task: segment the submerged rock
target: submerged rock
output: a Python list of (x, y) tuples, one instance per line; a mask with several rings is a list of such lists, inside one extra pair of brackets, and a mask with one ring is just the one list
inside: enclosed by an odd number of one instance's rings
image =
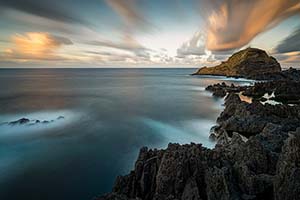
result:
[(260, 76), (266, 74), (270, 74), (277, 73), (281, 71), (281, 66), (276, 60), (276, 59), (270, 56), (264, 51), (259, 49), (253, 48), (248, 48), (238, 52), (234, 54), (226, 61), (221, 63), (221, 64), (214, 67), (204, 67), (199, 69), (194, 75), (213, 75), (226, 76), (235, 77), (254, 78), (259, 75)]

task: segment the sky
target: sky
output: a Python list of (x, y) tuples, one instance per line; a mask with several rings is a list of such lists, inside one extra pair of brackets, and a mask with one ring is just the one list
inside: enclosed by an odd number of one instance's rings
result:
[(226, 59), (233, 53), (247, 47), (262, 48), (279, 61), (284, 67), (300, 67), (300, 0), (160, 0), (0, 0), (0, 67), (4, 68), (11, 67), (189, 67), (212, 66), (217, 64)]

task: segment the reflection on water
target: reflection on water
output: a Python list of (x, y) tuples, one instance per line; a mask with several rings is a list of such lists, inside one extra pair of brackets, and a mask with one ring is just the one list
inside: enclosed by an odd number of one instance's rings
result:
[(139, 149), (143, 146), (148, 146), (152, 148), (165, 148), (169, 142), (186, 143), (193, 142), (202, 143), (208, 147), (214, 146), (207, 137), (210, 129), (221, 110), (222, 100), (213, 98), (204, 89), (206, 85), (224, 81), (231, 83), (245, 84), (249, 81), (233, 79), (228, 81), (223, 77), (194, 77), (186, 75), (192, 73), (195, 69), (40, 69), (30, 70), (12, 69), (8, 70), (2, 69), (0, 73), (0, 123), (18, 120), (23, 117), (38, 120), (50, 120), (55, 119), (59, 116), (64, 116), (64, 120), (60, 120), (49, 124), (40, 124), (36, 126), (17, 125), (13, 126), (0, 126), (0, 199), (20, 199), (41, 200), (90, 199), (95, 196), (109, 191), (117, 175), (127, 173), (132, 168)]

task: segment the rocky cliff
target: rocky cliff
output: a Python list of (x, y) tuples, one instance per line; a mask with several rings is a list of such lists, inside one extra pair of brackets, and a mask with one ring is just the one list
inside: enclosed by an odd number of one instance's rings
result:
[(279, 125), (267, 124), (261, 133), (245, 141), (238, 133), (234, 133), (228, 141), (211, 150), (205, 148), (198, 144), (181, 145), (177, 144), (170, 144), (166, 150), (149, 150), (146, 148), (141, 149), (135, 168), (129, 175), (118, 177), (112, 193), (102, 196), (98, 200), (195, 200), (264, 200), (268, 199), (285, 200), (297, 200), (300, 196), (300, 168), (299, 164), (300, 160), (299, 152), (300, 148), (300, 128), (293, 132), (284, 133)]
[(201, 68), (195, 73), (192, 75), (215, 75), (224, 76), (237, 77), (252, 78), (256, 78), (264, 74), (270, 74), (277, 73), (281, 71), (281, 66), (276, 60), (276, 59), (270, 56), (264, 51), (259, 49), (253, 48), (248, 48), (238, 52), (234, 54), (226, 61), (221, 63), (221, 64), (214, 67), (205, 67)]
[[(225, 100), (225, 108), (217, 120), (218, 124), (212, 131), (213, 138), (217, 140), (216, 148), (208, 149), (199, 144), (190, 144), (186, 145), (170, 144), (167, 149), (161, 150), (142, 148), (133, 170), (128, 175), (118, 177), (112, 192), (96, 199), (100, 200), (204, 200), (296, 200), (300, 198), (300, 99), (299, 93), (300, 79), (295, 79), (300, 72), (292, 70), (286, 73), (294, 76), (287, 76), (283, 79), (276, 81), (257, 83), (253, 86), (237, 87), (233, 85), (219, 84), (207, 87), (211, 91), (223, 90), (227, 96)], [(273, 99), (280, 100), (280, 104), (272, 105), (265, 102), (264, 93), (274, 93)], [(252, 102), (241, 101), (240, 93), (252, 98)], [(291, 99), (295, 104), (290, 104)], [(276, 95), (281, 98), (276, 99)]]

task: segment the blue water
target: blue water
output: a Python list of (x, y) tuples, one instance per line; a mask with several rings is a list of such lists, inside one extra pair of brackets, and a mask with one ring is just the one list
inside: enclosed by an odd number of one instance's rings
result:
[[(96, 196), (110, 191), (117, 175), (128, 173), (133, 166), (139, 150), (143, 146), (154, 148), (165, 148), (169, 142), (185, 143), (196, 142), (210, 148), (215, 145), (208, 139), (209, 130), (222, 110), (222, 100), (213, 98), (210, 94), (204, 91), (206, 85), (224, 81), (230, 83), (247, 84), (247, 80), (229, 79), (221, 77), (197, 77), (189, 76), (195, 69), (0, 69), (0, 199), (7, 200), (23, 199), (38, 200), (62, 200), (71, 199), (76, 200), (91, 199)], [(17, 120), (24, 117), (34, 120), (44, 120), (53, 122), (30, 125), (10, 125), (6, 123)], [(60, 120), (56, 119), (60, 116), (64, 117)]]

